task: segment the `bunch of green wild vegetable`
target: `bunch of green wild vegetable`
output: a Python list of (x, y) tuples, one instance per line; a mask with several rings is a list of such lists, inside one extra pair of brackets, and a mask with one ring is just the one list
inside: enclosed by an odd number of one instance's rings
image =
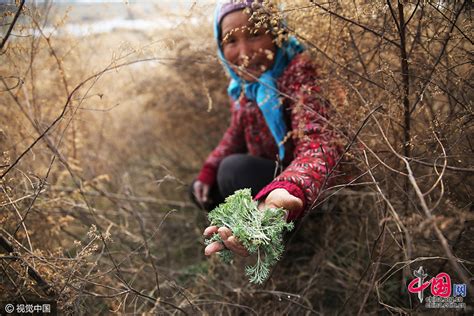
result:
[[(283, 242), (283, 233), (285, 229), (289, 231), (293, 229), (293, 223), (287, 223), (284, 219), (285, 210), (281, 208), (269, 208), (262, 210), (257, 209), (257, 202), (252, 199), (250, 188), (236, 191), (236, 193), (226, 198), (224, 203), (220, 205), (209, 213), (208, 217), (212, 225), (228, 227), (248, 251), (251, 254), (257, 253), (257, 260), (255, 266), (246, 266), (246, 273), (252, 283), (262, 284), (269, 275), (270, 267), (278, 261), (284, 249)], [(233, 257), (232, 251), (225, 249), (218, 253), (224, 262), (230, 263)], [(209, 244), (215, 241), (221, 241), (219, 234), (215, 234), (205, 243)]]

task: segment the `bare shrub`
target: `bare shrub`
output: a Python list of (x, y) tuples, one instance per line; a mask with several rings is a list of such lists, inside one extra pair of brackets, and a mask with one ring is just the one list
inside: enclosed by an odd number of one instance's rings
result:
[[(225, 94), (226, 78), (216, 58), (209, 17), (213, 5), (195, 5), (180, 17), (184, 21), (175, 29), (134, 31), (123, 29), (81, 37), (63, 33), (69, 21), (76, 22), (77, 16), (48, 2), (38, 8), (20, 1), (21, 11), (14, 5), (5, 6), (0, 69), (0, 301), (43, 298), (57, 301), (60, 312), (68, 314), (124, 313), (191, 314), (339, 314), (414, 313), (424, 308), (406, 290), (414, 269), (421, 265), (433, 275), (446, 270), (456, 282), (469, 284), (472, 277), (473, 240), (472, 185), (473, 166), (472, 129), (472, 28), (471, 5), (468, 1), (330, 2), (297, 0), (281, 2), (290, 33), (306, 45), (320, 68), (323, 96), (331, 102), (335, 113), (330, 124), (344, 136), (345, 154), (339, 165), (339, 184), (323, 191), (312, 212), (302, 220), (297, 232), (289, 238), (286, 257), (276, 266), (268, 283), (258, 288), (247, 283), (243, 271), (247, 258), (228, 266), (204, 257), (201, 231), (206, 223), (205, 215), (187, 201), (187, 186), (221, 136), (228, 121), (228, 99)], [(105, 12), (111, 16), (119, 11), (134, 17), (153, 12), (155, 5), (149, 3), (147, 8), (111, 6)], [(466, 298), (467, 305), (472, 307), (472, 298)]]

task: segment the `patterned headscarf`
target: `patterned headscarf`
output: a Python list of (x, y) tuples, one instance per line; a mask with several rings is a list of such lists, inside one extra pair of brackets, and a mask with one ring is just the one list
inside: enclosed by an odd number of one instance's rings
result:
[(228, 94), (233, 100), (237, 100), (243, 91), (248, 100), (256, 101), (275, 140), (279, 151), (279, 159), (283, 161), (285, 154), (285, 150), (283, 141), (287, 131), (282, 104), (277, 86), (277, 81), (293, 58), (305, 49), (294, 37), (290, 36), (281, 46), (277, 46), (277, 51), (272, 68), (266, 71), (254, 82), (248, 82), (239, 77), (232, 69), (224, 57), (221, 42), (221, 29), (220, 24), (225, 15), (232, 12), (246, 8), (252, 8), (252, 3), (259, 3), (263, 2), (250, 0), (244, 1), (237, 1), (225, 1), (218, 4), (216, 9), (214, 23), (214, 33), (218, 48), (218, 55), (231, 79), (230, 83), (227, 90)]

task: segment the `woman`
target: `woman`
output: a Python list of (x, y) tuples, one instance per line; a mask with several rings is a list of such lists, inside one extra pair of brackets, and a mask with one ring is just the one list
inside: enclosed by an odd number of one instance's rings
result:
[[(255, 10), (265, 11), (259, 1), (227, 1), (217, 7), (214, 29), (218, 47), (218, 55), (231, 78), (228, 90), (232, 105), (231, 123), (219, 144), (206, 160), (192, 188), (195, 201), (208, 210), (238, 189), (251, 188), (254, 198), (259, 201), (259, 208), (280, 207), (287, 210), (286, 220), (290, 221), (300, 218), (316, 199), (327, 174), (334, 165), (338, 155), (338, 149), (334, 142), (334, 135), (327, 125), (327, 104), (318, 96), (319, 88), (316, 84), (316, 72), (314, 66), (303, 52), (303, 47), (291, 36), (278, 45), (277, 40), (281, 34), (278, 24), (268, 19), (266, 25), (274, 25), (276, 29), (267, 29), (262, 21), (255, 23)], [(205, 254), (210, 255), (226, 247), (242, 257), (249, 254), (226, 227), (210, 226), (203, 232), (206, 237), (219, 232), (224, 243), (214, 242), (206, 247)], [(284, 170), (278, 174), (279, 168)]]

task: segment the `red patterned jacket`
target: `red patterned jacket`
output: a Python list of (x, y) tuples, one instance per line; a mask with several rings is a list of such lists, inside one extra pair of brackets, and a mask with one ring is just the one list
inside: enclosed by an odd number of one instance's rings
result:
[[(321, 187), (325, 181), (326, 174), (331, 170), (340, 154), (340, 149), (336, 144), (334, 131), (329, 128), (327, 123), (328, 105), (319, 95), (320, 89), (316, 84), (317, 76), (315, 66), (305, 54), (300, 54), (293, 59), (278, 80), (277, 84), (283, 98), (288, 129), (291, 130), (291, 135), (285, 143), (285, 160), (282, 165), (287, 167), (269, 184), (262, 189), (254, 198), (258, 200), (262, 199), (275, 188), (284, 188), (291, 194), (301, 199), (304, 203), (304, 209), (309, 208), (318, 196)], [(206, 160), (197, 179), (211, 186), (215, 183), (219, 164), (226, 156), (236, 153), (246, 153), (264, 158), (276, 160), (278, 149), (274, 139), (256, 103), (241, 96), (239, 100), (232, 102), (232, 111), (231, 123), (217, 147), (213, 150)], [(293, 220), (302, 216), (303, 212), (296, 214), (289, 214), (288, 220)]]

